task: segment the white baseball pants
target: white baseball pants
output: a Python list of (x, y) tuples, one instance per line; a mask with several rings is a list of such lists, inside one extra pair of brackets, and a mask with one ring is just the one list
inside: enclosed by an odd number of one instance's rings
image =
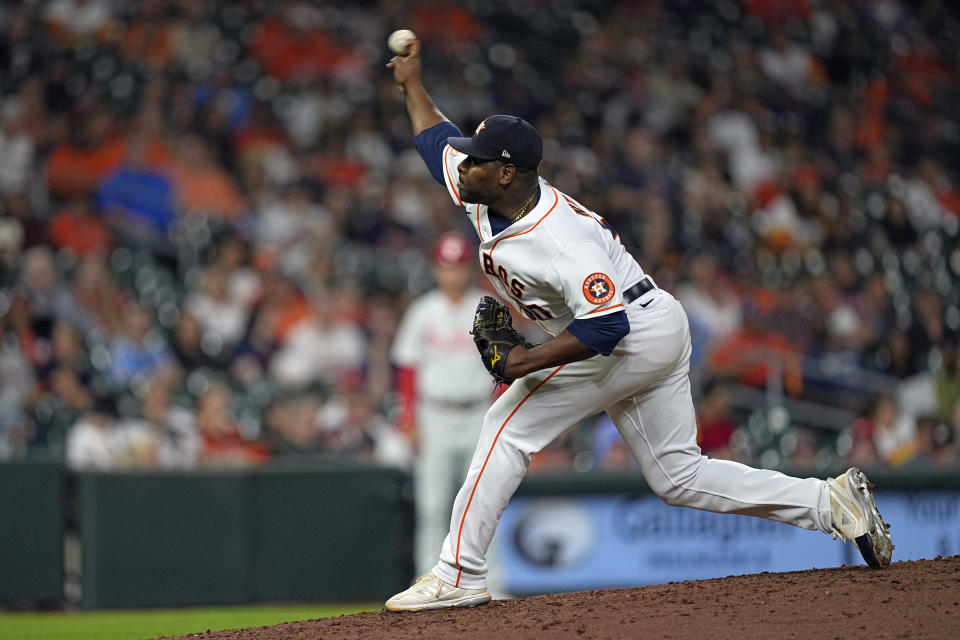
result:
[(414, 485), (416, 516), (416, 525), (414, 541), (414, 559), (417, 575), (430, 570), (436, 562), (437, 550), (441, 545), (448, 530), (450, 515), (458, 485), (466, 475), (477, 444), (478, 436), (489, 402), (480, 402), (472, 407), (458, 408), (425, 400), (417, 406), (417, 422), (418, 452), (414, 468)]
[(689, 381), (690, 336), (687, 318), (680, 304), (667, 292), (655, 290), (626, 307), (632, 330), (609, 357), (598, 357), (534, 373), (514, 382), (487, 412), (467, 477), (455, 500), (451, 521), (434, 573), (447, 583), (466, 588), (485, 587), (487, 569), (485, 556), (501, 514), (525, 474), (532, 453), (538, 452), (577, 421), (605, 410), (617, 426), (652, 490), (668, 504), (718, 512), (745, 514), (775, 520), (808, 529), (829, 532), (832, 518), (826, 482), (815, 478), (797, 479), (775, 471), (754, 469), (735, 462), (710, 459), (702, 455), (696, 443), (696, 422)]

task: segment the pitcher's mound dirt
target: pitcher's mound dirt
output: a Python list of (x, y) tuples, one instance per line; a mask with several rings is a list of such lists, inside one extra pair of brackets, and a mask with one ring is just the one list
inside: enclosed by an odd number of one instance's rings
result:
[(183, 638), (210, 640), (316, 640), (325, 639), (404, 640), (411, 638), (501, 640), (520, 639), (655, 638), (672, 639), (733, 638), (737, 640), (799, 638), (835, 639), (928, 638), (960, 638), (960, 556), (894, 564), (880, 572), (860, 566), (777, 574), (762, 574), (631, 588), (600, 590), (540, 596), (494, 602), (474, 609), (445, 610), (400, 614), (383, 611), (249, 629), (195, 634)]

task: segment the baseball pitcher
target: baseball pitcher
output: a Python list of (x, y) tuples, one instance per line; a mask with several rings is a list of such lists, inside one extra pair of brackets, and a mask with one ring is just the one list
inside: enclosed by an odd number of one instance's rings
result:
[(398, 55), (388, 64), (406, 101), (417, 149), (433, 176), (464, 209), (479, 237), (480, 266), (502, 299), (555, 337), (540, 345), (530, 345), (513, 329), (510, 310), (491, 298), (482, 300), (475, 314), (473, 338), (486, 368), (499, 380), (513, 381), (509, 388), (486, 412), (469, 472), (455, 500), (450, 525), (436, 565), (408, 589), (387, 600), (386, 609), (400, 612), (488, 603), (486, 553), (501, 514), (524, 475), (531, 456), (582, 418), (605, 411), (616, 425), (653, 491), (669, 504), (719, 512), (752, 515), (854, 540), (869, 565), (877, 569), (889, 564), (893, 547), (889, 531), (876, 506), (870, 482), (856, 467), (835, 479), (802, 479), (703, 456), (696, 444), (696, 424), (689, 380), (690, 335), (685, 311), (672, 295), (658, 288), (619, 241), (617, 234), (603, 218), (538, 176), (543, 141), (531, 124), (516, 116), (493, 115), (481, 122), (467, 138), (438, 110), (421, 82), (421, 44), (413, 40), (406, 55)]

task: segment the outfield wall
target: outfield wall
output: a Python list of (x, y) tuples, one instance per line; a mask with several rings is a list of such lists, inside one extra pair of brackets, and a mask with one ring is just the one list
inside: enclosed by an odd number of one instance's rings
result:
[(60, 465), (38, 462), (14, 462), (0, 464), (0, 603), (24, 601), (39, 602), (58, 602), (63, 596), (63, 537), (65, 521), (64, 475)]
[(63, 599), (63, 534), (79, 537), (81, 605), (88, 608), (232, 604), (259, 601), (363, 601), (383, 598), (406, 586), (411, 572), (412, 522), (408, 475), (394, 469), (353, 464), (326, 464), (321, 467), (268, 467), (249, 470), (172, 473), (64, 473), (58, 464), (0, 464), (0, 603), (47, 603)]
[[(409, 476), (396, 470), (347, 463), (305, 467), (271, 466), (248, 470), (177, 473), (70, 473), (53, 463), (10, 463), (0, 465), (0, 604), (62, 602), (64, 535), (79, 537), (81, 605), (88, 608), (231, 604), (260, 601), (377, 601), (406, 586), (411, 576), (412, 511)], [(527, 477), (505, 513), (495, 541), (503, 588), (517, 594), (651, 583), (761, 571), (777, 571), (857, 563), (860, 559), (850, 545), (840, 545), (824, 535), (743, 516), (718, 515), (666, 506), (652, 495), (637, 473), (615, 474), (552, 474)], [(897, 560), (960, 553), (960, 469), (873, 472), (869, 475), (881, 489), (877, 500), (893, 527)]]

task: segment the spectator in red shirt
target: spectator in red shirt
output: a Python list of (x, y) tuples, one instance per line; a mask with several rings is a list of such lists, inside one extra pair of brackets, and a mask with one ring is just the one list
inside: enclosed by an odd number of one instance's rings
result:
[(229, 388), (224, 383), (214, 382), (200, 397), (197, 404), (196, 423), (201, 435), (201, 463), (206, 466), (249, 466), (264, 462), (269, 456), (269, 451), (263, 443), (246, 439), (239, 433), (239, 426), (230, 409), (231, 400)]
[(731, 439), (738, 426), (730, 408), (728, 391), (726, 386), (722, 381), (708, 386), (698, 405), (697, 418), (697, 424), (698, 430), (697, 441), (703, 453), (708, 454), (712, 457), (724, 459), (736, 459), (731, 446)]
[(49, 237), (55, 246), (70, 251), (78, 258), (82, 258), (92, 253), (105, 253), (111, 248), (113, 241), (109, 230), (104, 222), (94, 214), (90, 201), (85, 197), (76, 197), (54, 214), (49, 227)]

